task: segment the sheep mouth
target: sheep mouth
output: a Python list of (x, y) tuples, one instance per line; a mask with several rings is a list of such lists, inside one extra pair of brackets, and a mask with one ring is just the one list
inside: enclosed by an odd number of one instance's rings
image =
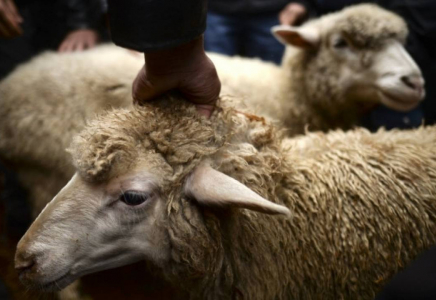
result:
[(413, 97), (402, 98), (387, 92), (379, 90), (379, 96), (381, 100), (381, 103), (390, 108), (397, 111), (406, 112), (411, 110), (418, 106), (418, 105), (421, 100), (421, 98)]
[(74, 279), (70, 276), (69, 272), (67, 272), (67, 273), (61, 276), (56, 279), (43, 284), (40, 284), (33, 286), (37, 289), (44, 292), (56, 292), (61, 290), (68, 286)]

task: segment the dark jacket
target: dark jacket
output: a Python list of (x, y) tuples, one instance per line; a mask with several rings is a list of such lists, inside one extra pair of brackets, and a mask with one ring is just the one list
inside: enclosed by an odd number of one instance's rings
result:
[(208, 6), (209, 10), (217, 13), (228, 14), (252, 14), (267, 13), (278, 12), (283, 8), (290, 2), (298, 2), (300, 1), (278, 0), (209, 0)]
[(15, 2), (20, 12), (24, 11), (28, 11), (34, 27), (42, 28), (50, 32), (55, 31), (70, 31), (83, 28), (98, 28), (101, 23), (101, 17), (103, 14), (103, 2), (100, 0), (16, 0)]
[(144, 52), (154, 51), (173, 47), (187, 42), (197, 37), (203, 33), (206, 27), (207, 0), (109, 0), (109, 5), (108, 7), (112, 39), (118, 45)]

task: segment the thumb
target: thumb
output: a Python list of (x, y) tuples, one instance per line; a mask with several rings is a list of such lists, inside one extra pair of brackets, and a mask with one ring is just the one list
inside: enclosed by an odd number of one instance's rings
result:
[(135, 104), (140, 104), (149, 101), (153, 99), (162, 94), (168, 90), (172, 88), (166, 81), (160, 80), (153, 81), (148, 78), (145, 71), (144, 65), (139, 72), (133, 83), (132, 88), (132, 96)]
[(200, 105), (196, 105), (197, 112), (202, 115), (208, 118), (210, 117), (215, 107), (214, 105), (198, 104)]

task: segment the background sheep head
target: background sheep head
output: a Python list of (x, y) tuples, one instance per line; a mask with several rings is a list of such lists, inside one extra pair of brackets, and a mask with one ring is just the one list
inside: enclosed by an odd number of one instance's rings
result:
[[(215, 214), (241, 211), (229, 208), (244, 208), (269, 214), (290, 214), (288, 209), (265, 199), (243, 184), (211, 167), (217, 161), (212, 159), (218, 152), (225, 151), (236, 141), (243, 143), (249, 139), (247, 128), (237, 131), (233, 127), (243, 127), (239, 121), (247, 117), (238, 118), (233, 110), (216, 112), (211, 121), (197, 115), (193, 107), (170, 100), (131, 111), (127, 110), (115, 111), (91, 123), (74, 141), (70, 150), (78, 171), (71, 180), (47, 206), (36, 220), (18, 245), (15, 264), (24, 283), (47, 290), (61, 289), (78, 277), (101, 270), (120, 266), (144, 259), (158, 266), (170, 264), (168, 276), (187, 276), (201, 280), (222, 261), (223, 251), (220, 234), (212, 235), (213, 228), (220, 228), (220, 223)], [(263, 134), (255, 131), (256, 144), (261, 147)]]
[[(296, 54), (293, 47), (287, 49), (283, 64), (291, 70), (292, 88), (299, 88), (306, 93), (305, 101), (313, 101), (321, 112), (341, 108), (342, 112), (352, 113), (372, 106), (377, 103), (381, 103), (390, 108), (400, 111), (407, 111), (415, 107), (425, 97), (424, 82), (420, 69), (406, 51), (404, 45), (407, 34), (407, 28), (403, 19), (393, 13), (371, 4), (363, 4), (354, 6), (307, 23), (301, 27), (277, 26), (273, 28), (273, 34), (286, 45), (290, 45), (304, 50)], [(342, 107), (339, 106), (342, 100)]]

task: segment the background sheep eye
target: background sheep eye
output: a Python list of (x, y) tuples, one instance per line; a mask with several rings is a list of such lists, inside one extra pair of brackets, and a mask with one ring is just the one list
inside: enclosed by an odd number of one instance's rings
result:
[(338, 38), (338, 39), (334, 41), (333, 46), (335, 48), (340, 49), (348, 47), (348, 44), (346, 40), (342, 38)]
[(140, 193), (136, 192), (128, 191), (126, 192), (124, 192), (120, 197), (120, 201), (121, 201), (130, 206), (136, 206), (141, 204), (148, 200), (150, 196), (149, 194)]

